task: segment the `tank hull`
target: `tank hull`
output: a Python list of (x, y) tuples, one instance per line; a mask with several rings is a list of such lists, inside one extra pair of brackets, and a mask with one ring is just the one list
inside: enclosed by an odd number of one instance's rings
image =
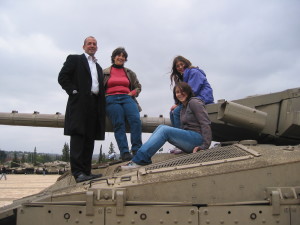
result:
[(65, 176), (52, 186), (37, 195), (25, 198), (14, 202), (14, 205), (3, 210), (0, 215), (7, 213), (12, 220), (16, 218), (16, 225), (55, 224), (155, 224), (285, 224), (299, 225), (300, 211), (300, 181), (297, 173), (300, 169), (300, 146), (251, 145), (235, 144), (229, 146), (213, 148), (199, 153), (176, 156), (169, 154), (156, 154), (153, 160), (153, 164), (128, 171), (120, 171), (119, 164), (111, 165), (103, 165), (93, 172), (104, 174), (105, 177), (88, 182), (76, 184), (72, 176)]

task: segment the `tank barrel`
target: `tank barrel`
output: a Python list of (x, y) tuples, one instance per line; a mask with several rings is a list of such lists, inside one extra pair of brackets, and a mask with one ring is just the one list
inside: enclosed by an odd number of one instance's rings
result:
[(257, 131), (260, 131), (265, 127), (267, 118), (267, 113), (236, 103), (227, 101), (225, 101), (225, 102), (221, 104), (217, 119), (222, 121), (225, 122), (249, 129)]
[[(232, 101), (219, 100), (218, 103), (206, 105), (206, 107), (211, 123), (212, 132), (214, 141), (221, 142), (248, 140), (256, 140), (258, 143), (284, 145), (291, 145), (300, 144), (300, 87), (279, 92), (262, 95), (258, 95)], [(6, 113), (0, 112), (0, 125), (30, 126), (45, 127), (53, 127), (62, 128), (64, 125), (64, 115), (60, 113), (52, 114), (40, 114), (39, 112), (29, 113), (19, 113), (15, 110), (10, 113)], [(152, 133), (156, 127), (162, 124), (171, 125), (170, 119), (162, 116), (156, 117), (149, 117), (146, 115), (141, 117), (142, 127), (142, 132), (147, 133)], [(113, 132), (112, 126), (109, 120), (106, 118), (106, 132)], [(127, 125), (127, 127), (127, 133), (129, 130)]]
[(296, 88), (292, 89), (289, 89), (279, 92), (261, 95), (256, 95), (232, 101), (219, 100), (216, 104), (210, 104), (206, 106), (211, 122), (213, 136), (213, 140), (220, 142), (247, 140), (251, 139), (257, 141), (262, 144), (291, 145), (300, 144), (300, 88)]
[[(64, 115), (60, 113), (52, 114), (40, 114), (39, 112), (29, 113), (18, 113), (17, 111), (13, 111), (9, 113), (0, 112), (0, 125), (26, 126), (43, 127), (64, 128)], [(171, 124), (169, 119), (162, 116), (156, 117), (149, 117), (145, 114), (144, 117), (141, 117), (142, 127), (142, 132), (147, 133), (152, 133), (155, 129), (155, 128), (161, 124), (169, 125)], [(106, 117), (106, 132), (113, 132), (112, 126), (109, 120)]]
[(60, 128), (64, 126), (64, 117), (65, 116), (60, 113), (52, 114), (41, 114), (35, 111), (34, 113), (19, 113), (16, 111), (12, 111), (12, 113), (0, 113), (0, 124), (5, 125), (27, 126), (42, 127), (51, 127)]

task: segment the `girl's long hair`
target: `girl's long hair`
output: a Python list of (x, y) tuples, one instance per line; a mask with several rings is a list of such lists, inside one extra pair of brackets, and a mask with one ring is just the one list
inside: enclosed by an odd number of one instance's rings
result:
[(172, 86), (174, 82), (176, 84), (178, 82), (183, 80), (182, 74), (181, 74), (177, 71), (176, 66), (177, 62), (179, 62), (180, 61), (184, 63), (186, 69), (187, 68), (188, 68), (192, 66), (192, 63), (187, 59), (182, 56), (176, 56), (173, 61), (171, 72), (170, 78), (171, 82), (171, 86)]

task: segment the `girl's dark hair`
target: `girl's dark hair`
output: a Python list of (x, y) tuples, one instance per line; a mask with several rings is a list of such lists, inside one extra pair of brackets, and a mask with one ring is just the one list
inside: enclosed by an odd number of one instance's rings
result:
[(187, 59), (182, 56), (176, 56), (173, 61), (171, 73), (170, 77), (171, 83), (172, 86), (174, 81), (175, 85), (177, 82), (182, 81), (182, 75), (177, 71), (176, 67), (176, 63), (180, 61), (184, 63), (185, 64), (185, 68), (188, 68), (192, 66), (192, 63)]
[(114, 60), (116, 56), (123, 54), (125, 58), (125, 61), (127, 61), (128, 54), (127, 53), (125, 49), (126, 48), (120, 47), (119, 47), (113, 51), (111, 56), (111, 60), (112, 64), (114, 64)]
[(194, 97), (194, 94), (191, 87), (185, 82), (179, 82), (174, 86), (173, 91), (173, 97), (175, 101), (176, 105), (177, 103), (178, 105), (179, 101), (176, 96), (176, 88), (178, 88), (183, 92), (187, 94), (187, 101), (189, 101), (191, 97)]

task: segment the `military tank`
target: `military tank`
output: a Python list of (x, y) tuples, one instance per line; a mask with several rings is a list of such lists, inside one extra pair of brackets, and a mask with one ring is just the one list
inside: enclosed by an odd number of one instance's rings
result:
[[(197, 153), (176, 155), (163, 153), (157, 154), (153, 157), (153, 164), (126, 171), (120, 170), (120, 164), (109, 163), (100, 165), (92, 172), (104, 174), (102, 178), (80, 183), (76, 183), (73, 177), (66, 173), (60, 177), (56, 183), (38, 194), (26, 197), (15, 201), (10, 205), (0, 209), (0, 224), (12, 225), (89, 224), (105, 225), (116, 224), (229, 224), (273, 224), (296, 225), (300, 224), (300, 112), (300, 87), (270, 94), (253, 96), (233, 101), (220, 100), (216, 103), (205, 106), (212, 122), (213, 140), (220, 143), (217, 146)], [(10, 113), (0, 113), (0, 124), (7, 125), (62, 127), (64, 116), (60, 114), (24, 114), (14, 112)], [(151, 132), (160, 124), (170, 124), (169, 120), (162, 117), (157, 118), (145, 116), (141, 118), (144, 132)], [(108, 121), (108, 131), (112, 130)]]

